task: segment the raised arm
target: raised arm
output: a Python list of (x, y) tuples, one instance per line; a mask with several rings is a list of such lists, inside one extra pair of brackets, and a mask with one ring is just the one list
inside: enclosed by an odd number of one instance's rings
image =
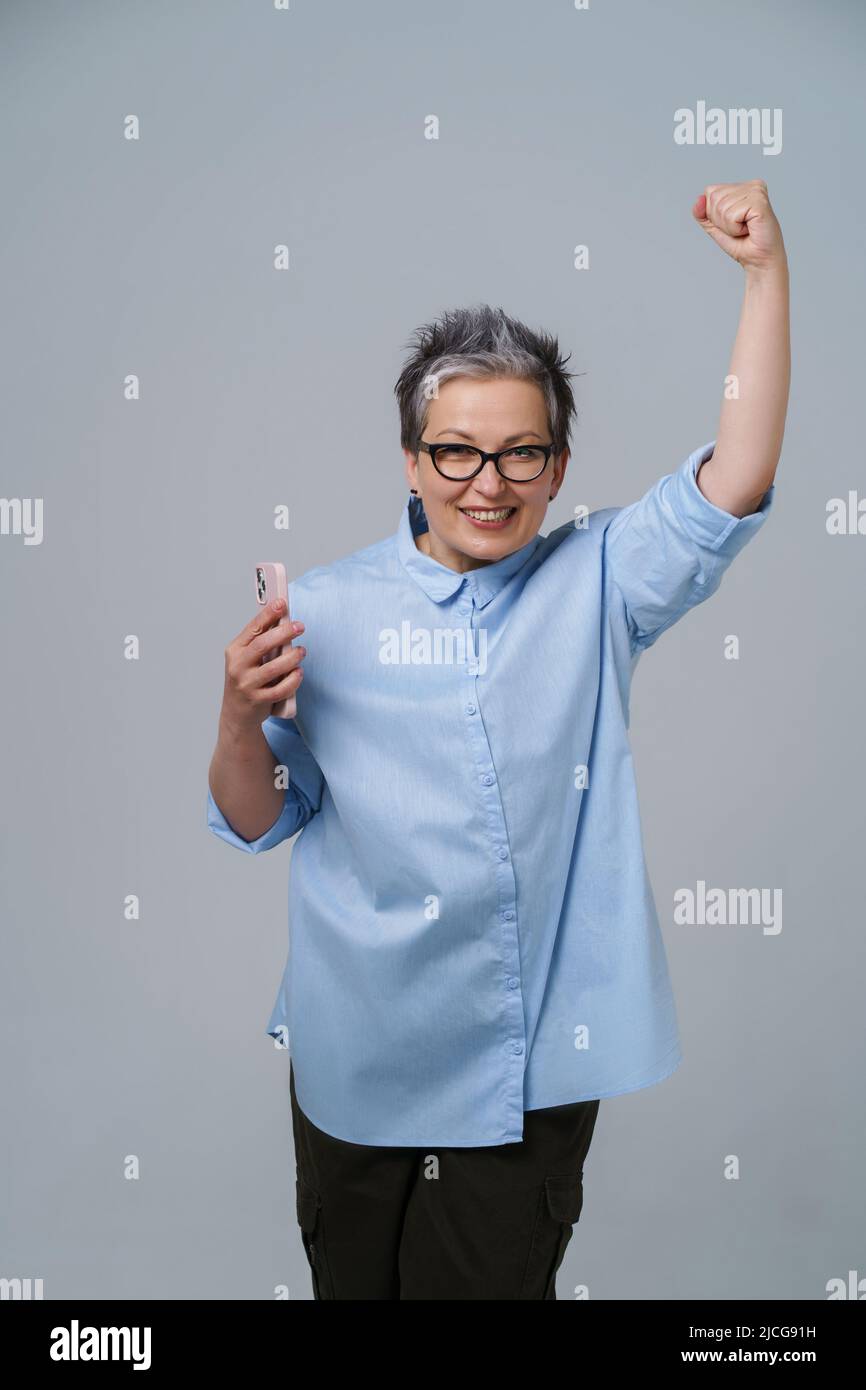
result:
[(743, 300), (713, 455), (701, 467), (695, 479), (701, 491), (713, 504), (740, 518), (755, 511), (774, 479), (782, 447), (790, 380), (789, 275), (781, 229), (769, 201), (766, 184), (757, 180), (746, 183), (710, 185), (693, 205), (692, 214), (712, 239), (743, 267), (745, 278)]

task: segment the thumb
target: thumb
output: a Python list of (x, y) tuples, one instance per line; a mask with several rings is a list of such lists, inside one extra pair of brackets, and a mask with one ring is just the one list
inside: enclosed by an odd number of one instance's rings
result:
[(698, 223), (713, 240), (732, 258), (737, 259), (739, 249), (739, 239), (732, 237), (714, 225), (706, 215), (706, 194), (700, 194), (692, 207), (692, 215)]

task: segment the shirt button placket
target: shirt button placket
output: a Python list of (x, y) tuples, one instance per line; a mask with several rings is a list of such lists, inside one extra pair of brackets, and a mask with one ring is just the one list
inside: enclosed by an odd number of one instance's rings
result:
[(468, 587), (461, 597), (456, 611), (466, 623), (467, 639), (467, 673), (473, 686), (464, 703), (467, 727), (478, 767), (488, 824), (491, 828), (491, 849), (498, 890), (497, 924), (500, 928), (503, 960), (502, 978), (506, 1027), (504, 1055), (507, 1060), (507, 1103), (505, 1140), (518, 1140), (522, 1137), (523, 1118), (525, 1035), (524, 1009), (520, 985), (520, 966), (516, 904), (516, 885), (508, 844), (506, 824), (491, 751), (482, 720), (477, 718), (478, 702), (476, 684), (478, 673), (474, 658), (473, 629), (474, 598)]

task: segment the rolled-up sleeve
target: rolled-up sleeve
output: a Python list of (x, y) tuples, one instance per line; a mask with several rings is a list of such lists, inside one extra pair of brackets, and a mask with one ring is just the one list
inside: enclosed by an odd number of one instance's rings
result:
[(275, 823), (257, 839), (248, 841), (239, 836), (229, 825), (208, 787), (207, 800), (207, 826), (218, 837), (248, 853), (258, 853), (269, 849), (294, 835), (303, 828), (320, 808), (324, 781), (323, 774), (303, 739), (294, 720), (271, 716), (262, 723), (262, 730), (278, 764), (288, 767), (289, 783), (285, 789), (283, 807)]
[(757, 511), (739, 518), (714, 505), (699, 489), (696, 476), (699, 467), (712, 456), (715, 440), (694, 451), (675, 472), (659, 479), (640, 500), (619, 510), (605, 529), (605, 571), (623, 597), (632, 645), (638, 652), (646, 649), (684, 614), (715, 592), (730, 562), (763, 525), (772, 506), (776, 485), (770, 485)]

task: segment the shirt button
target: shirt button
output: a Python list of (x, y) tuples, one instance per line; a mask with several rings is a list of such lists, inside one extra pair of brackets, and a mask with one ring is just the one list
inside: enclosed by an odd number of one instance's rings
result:
[(509, 977), (507, 981), (507, 987), (510, 989), (517, 989), (519, 981), (516, 977)]
[(467, 714), (471, 715), (476, 712), (476, 707), (474, 703), (468, 703), (465, 708)]
[(502, 919), (508, 921), (512, 920), (514, 917), (514, 912), (508, 908), (501, 913)]
[(471, 676), (475, 676), (477, 673), (477, 667), (474, 663), (467, 665), (467, 673)]
[(511, 1049), (512, 1053), (517, 1054), (521, 1054), (524, 1049), (522, 1043), (518, 1042), (513, 1042), (511, 1045)]
[(498, 851), (498, 857), (503, 860), (508, 858), (508, 852), (506, 848), (500, 847)]
[(489, 773), (485, 773), (481, 779), (484, 785), (491, 785), (495, 780), (493, 775)]

